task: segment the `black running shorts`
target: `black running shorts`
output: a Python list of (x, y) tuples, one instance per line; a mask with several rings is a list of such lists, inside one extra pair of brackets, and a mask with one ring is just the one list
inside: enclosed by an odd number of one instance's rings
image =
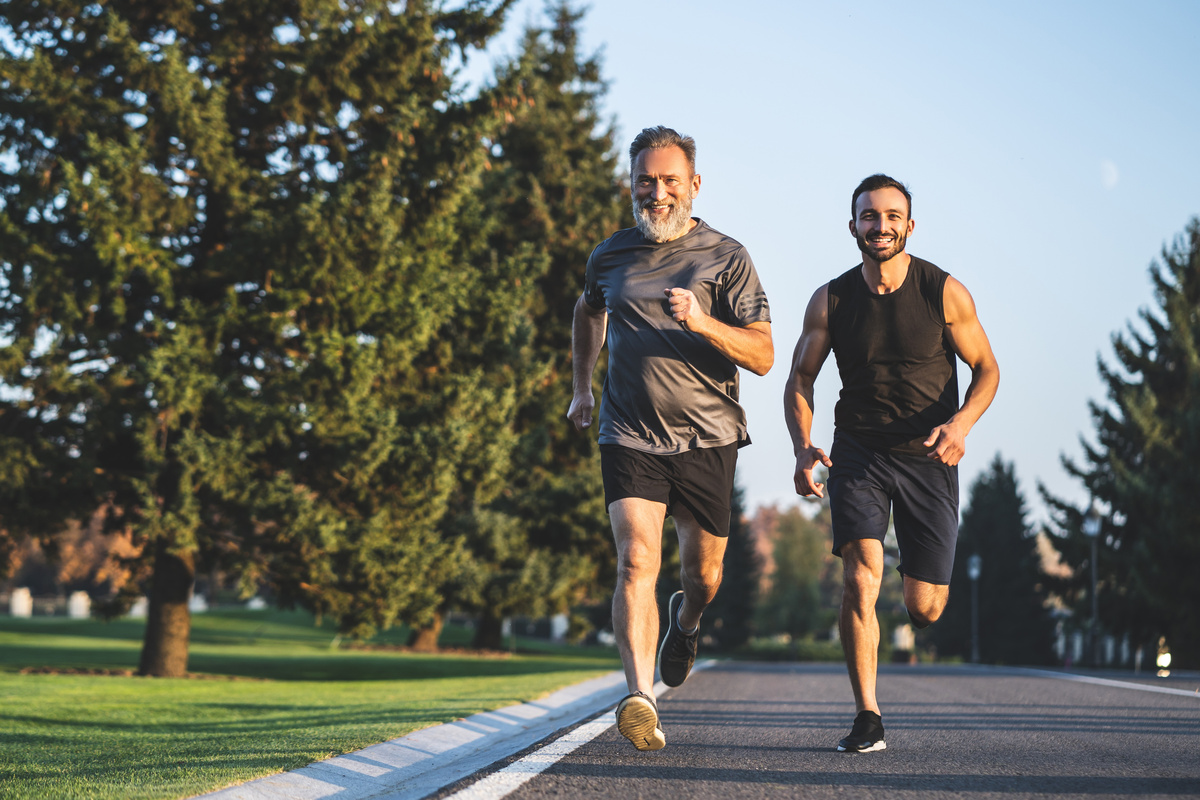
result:
[(951, 579), (958, 528), (958, 470), (924, 455), (896, 454), (867, 448), (845, 434), (837, 432), (829, 455), (833, 463), (827, 481), (832, 518), (834, 555), (848, 541), (871, 538), (883, 541), (892, 514), (901, 560), (897, 568), (902, 574), (927, 583), (948, 585)]
[(600, 445), (606, 508), (619, 499), (634, 497), (664, 503), (670, 515), (676, 503), (681, 503), (695, 518), (704, 530), (720, 537), (728, 537), (738, 444), (714, 448), (700, 448), (673, 455), (656, 455), (617, 445)]

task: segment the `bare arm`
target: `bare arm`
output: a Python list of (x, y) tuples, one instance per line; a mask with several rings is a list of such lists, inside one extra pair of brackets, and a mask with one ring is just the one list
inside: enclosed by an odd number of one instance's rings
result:
[(700, 335), (722, 354), (738, 366), (749, 370), (760, 376), (767, 374), (773, 364), (774, 352), (770, 323), (764, 321), (751, 323), (744, 327), (730, 326), (710, 316), (702, 310), (693, 293), (683, 288), (664, 289), (664, 294), (668, 298), (673, 318), (684, 325), (687, 329)]
[(995, 397), (999, 382), (999, 368), (986, 334), (978, 319), (973, 299), (963, 284), (951, 277), (946, 280), (944, 291), (944, 303), (948, 338), (954, 351), (972, 370), (972, 377), (959, 411), (944, 424), (933, 429), (925, 445), (934, 448), (929, 456), (952, 466), (958, 464), (965, 453), (965, 438)]
[(592, 375), (606, 337), (607, 313), (604, 309), (597, 310), (588, 305), (581, 294), (574, 308), (572, 335), (572, 355), (573, 397), (567, 416), (577, 430), (585, 430), (592, 424), (595, 399), (592, 389)]
[(832, 347), (828, 325), (828, 288), (825, 284), (811, 298), (805, 313), (802, 333), (796, 345), (784, 395), (785, 419), (793, 444), (796, 461), (794, 480), (797, 495), (824, 497), (824, 485), (814, 481), (813, 470), (818, 462), (829, 468), (833, 463), (822, 449), (813, 445), (810, 437), (813, 414), (815, 381)]

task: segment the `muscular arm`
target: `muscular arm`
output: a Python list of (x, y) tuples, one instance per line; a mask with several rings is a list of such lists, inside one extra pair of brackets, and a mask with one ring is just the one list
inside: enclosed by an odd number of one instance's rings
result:
[(767, 374), (773, 364), (774, 352), (770, 323), (763, 321), (751, 323), (744, 327), (730, 326), (710, 316), (702, 310), (691, 291), (679, 288), (663, 290), (669, 301), (673, 318), (684, 325), (687, 329), (700, 335), (723, 355), (738, 366), (749, 370), (760, 376)]
[(951, 277), (946, 280), (943, 300), (949, 341), (955, 353), (971, 368), (972, 376), (960, 410), (944, 424), (933, 429), (925, 445), (934, 448), (929, 456), (952, 466), (958, 464), (965, 452), (965, 438), (995, 397), (999, 382), (999, 368), (986, 334), (978, 319), (973, 299), (963, 284)]
[(814, 480), (813, 470), (818, 462), (830, 467), (832, 462), (822, 449), (813, 445), (810, 437), (813, 414), (815, 380), (831, 350), (831, 342), (828, 325), (828, 285), (821, 287), (812, 297), (805, 312), (802, 333), (795, 348), (784, 395), (784, 407), (785, 421), (792, 439), (796, 462), (794, 481), (797, 495), (824, 497), (824, 486)]
[(573, 397), (567, 416), (577, 429), (581, 431), (590, 427), (592, 423), (595, 400), (592, 388), (592, 377), (606, 333), (607, 313), (604, 309), (597, 310), (588, 305), (581, 294), (574, 308), (572, 335), (572, 355)]

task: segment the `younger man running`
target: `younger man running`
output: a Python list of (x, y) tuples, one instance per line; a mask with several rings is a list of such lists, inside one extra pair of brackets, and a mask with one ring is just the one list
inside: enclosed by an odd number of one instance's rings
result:
[[(785, 391), (785, 416), (796, 454), (795, 487), (798, 494), (824, 496), (812, 473), (818, 462), (829, 468), (828, 482), (835, 552), (843, 560), (843, 596), (839, 626), (857, 711), (852, 730), (838, 745), (838, 751), (863, 752), (885, 749), (884, 731), (876, 696), (879, 626), (875, 611), (884, 569), (883, 540), (892, 515), (898, 544), (905, 603), (912, 623), (922, 629), (938, 619), (947, 603), (958, 525), (958, 464), (964, 454), (966, 436), (996, 395), (1000, 371), (967, 289), (939, 268), (904, 251), (914, 227), (909, 190), (897, 181), (880, 173), (866, 178), (853, 192), (850, 228), (864, 261), (816, 291), (809, 303)], [(810, 440), (814, 382), (831, 349), (836, 359), (843, 386), (835, 411), (835, 434), (830, 456)], [(971, 367), (972, 377), (960, 409), (955, 356)]]

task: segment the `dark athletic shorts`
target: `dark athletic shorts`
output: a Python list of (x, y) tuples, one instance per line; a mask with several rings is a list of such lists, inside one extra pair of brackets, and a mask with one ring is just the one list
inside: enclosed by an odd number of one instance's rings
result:
[(927, 583), (948, 585), (951, 579), (958, 528), (958, 469), (921, 455), (896, 454), (867, 448), (840, 431), (835, 436), (830, 456), (833, 463), (827, 480), (832, 518), (835, 555), (847, 541), (872, 538), (883, 541), (892, 511), (901, 560), (897, 568), (902, 574)]
[(681, 503), (695, 518), (704, 530), (721, 537), (728, 537), (738, 444), (712, 448), (700, 448), (673, 455), (656, 455), (617, 445), (600, 445), (606, 508), (617, 500), (633, 497), (664, 503), (670, 515), (676, 503)]

